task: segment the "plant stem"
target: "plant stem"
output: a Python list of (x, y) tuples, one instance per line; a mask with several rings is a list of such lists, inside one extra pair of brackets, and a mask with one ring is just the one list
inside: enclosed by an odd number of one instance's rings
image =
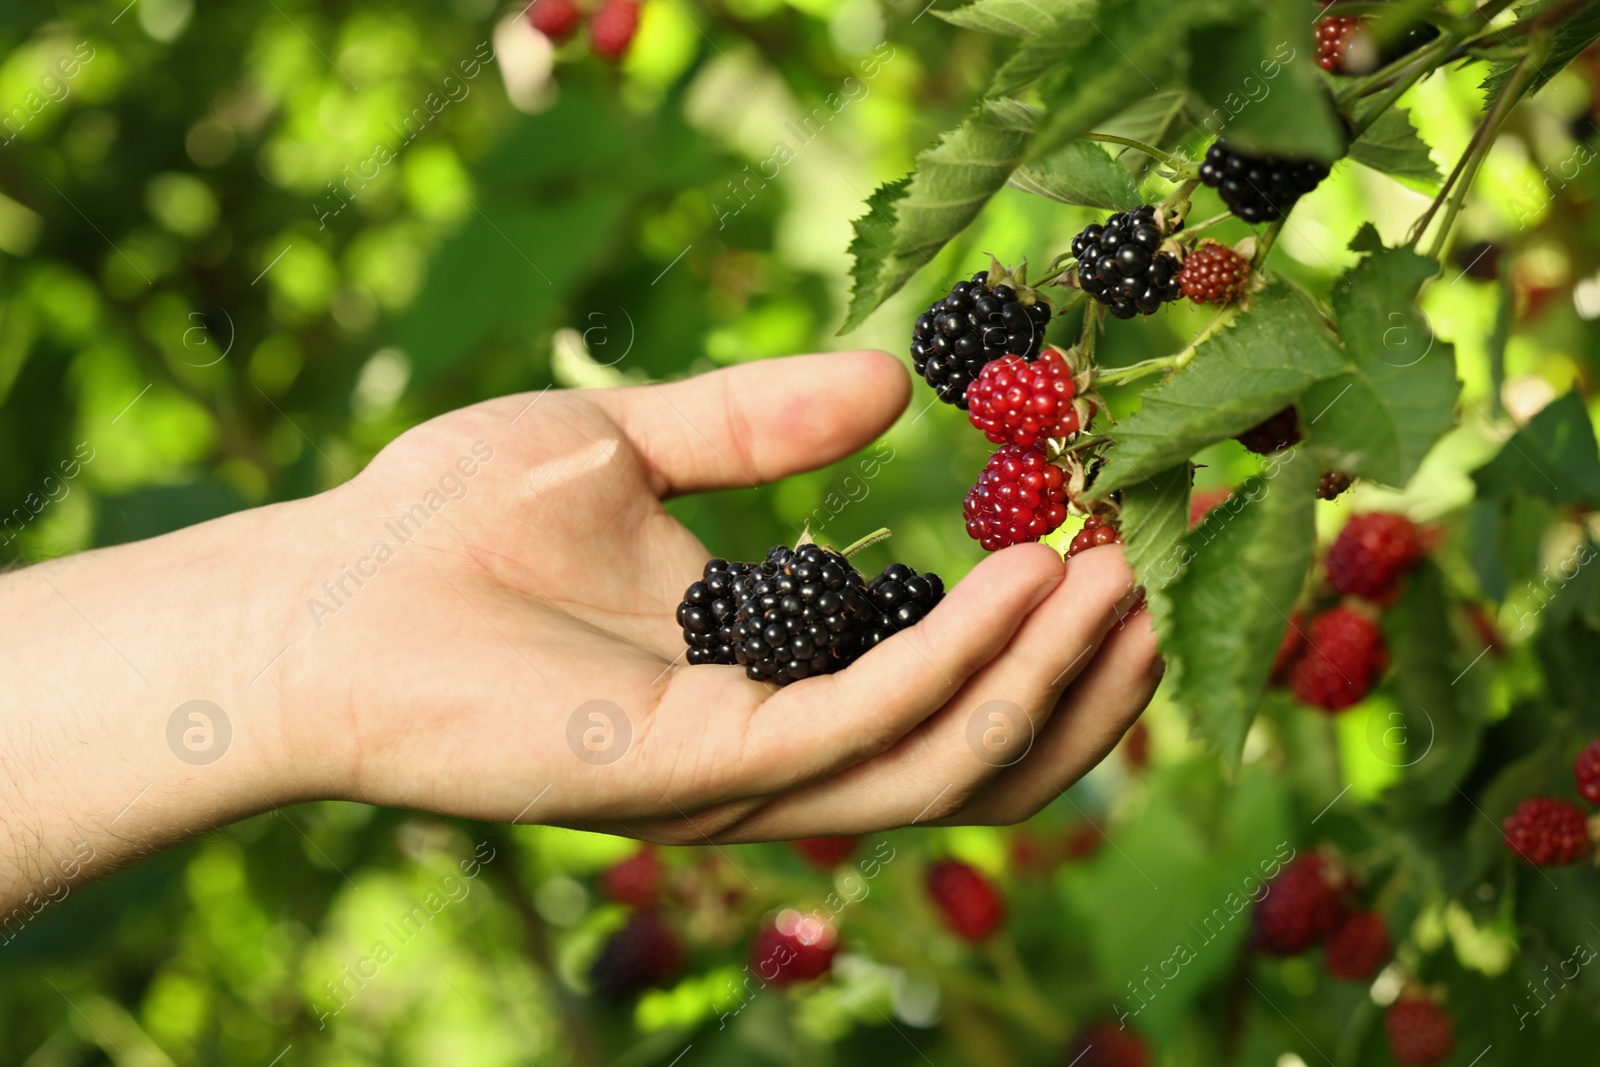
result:
[(1053, 260), (1047, 269), (1047, 273), (1032, 283), (1032, 287), (1036, 289), (1047, 284), (1066, 273), (1078, 265), (1076, 257), (1069, 253), (1064, 253)]
[(1281, 218), (1269, 225), (1257, 247), (1251, 263), (1251, 273), (1261, 273), (1267, 258), (1285, 224), (1286, 220)]
[(1101, 368), (1096, 370), (1094, 381), (1095, 386), (1110, 385), (1119, 385), (1157, 374), (1166, 373), (1176, 368), (1176, 356), (1164, 356), (1141, 361), (1124, 367), (1108, 369)]
[(1175, 169), (1180, 169), (1191, 164), (1188, 160), (1179, 158), (1153, 146), (1140, 141), (1115, 135), (1100, 133), (1086, 133), (1081, 136), (1082, 140), (1116, 144), (1131, 148), (1157, 159)]
[(1226, 211), (1192, 226), (1186, 226), (1184, 233), (1190, 235), (1199, 233), (1235, 217), (1232, 211)]
[(840, 552), (847, 558), (864, 549), (887, 540), (892, 536), (892, 531), (887, 528), (880, 528), (854, 542)]
[(1096, 349), (1100, 305), (1096, 302), (1092, 302), (1085, 308), (1083, 328), (1080, 345), (1086, 364), (1093, 361)]
[[(1439, 259), (1454, 223), (1464, 205), (1466, 195), (1482, 163), (1494, 141), (1496, 132), (1515, 105), (1548, 49), (1550, 33), (1543, 31), (1535, 40), (1531, 51), (1517, 66), (1495, 102), (1489, 114), (1480, 125), (1452, 176), (1454, 187), (1450, 188), (1444, 216), (1427, 255), (1431, 258)], [(1437, 208), (1438, 199), (1419, 223), (1415, 236), (1419, 240)]]

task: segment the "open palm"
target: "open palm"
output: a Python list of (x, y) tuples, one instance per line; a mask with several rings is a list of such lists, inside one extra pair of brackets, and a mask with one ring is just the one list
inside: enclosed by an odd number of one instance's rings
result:
[(863, 352), (767, 361), (664, 386), (507, 396), (445, 415), (402, 435), (353, 481), (323, 498), (333, 535), (314, 587), (313, 632), (283, 674), (285, 726), (329, 768), (332, 795), (471, 817), (579, 826), (672, 843), (783, 838), (864, 831), (938, 820), (1008, 822), (1026, 818), (1102, 758), (1147, 702), (1160, 675), (1153, 642), (1118, 549), (1094, 549), (1065, 564), (1053, 550), (1029, 544), (995, 554), (972, 571), (924, 622), (882, 644), (845, 671), (778, 689), (747, 679), (740, 667), (684, 666), (674, 607), (711, 554), (660, 506), (667, 495), (757, 484), (830, 463), (871, 442), (906, 406), (907, 374), (884, 354)]

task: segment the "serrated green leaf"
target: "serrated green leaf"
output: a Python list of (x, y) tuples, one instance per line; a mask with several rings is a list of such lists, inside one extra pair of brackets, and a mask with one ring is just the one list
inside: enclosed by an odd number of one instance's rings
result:
[(1186, 462), (1154, 475), (1149, 481), (1132, 484), (1124, 493), (1118, 524), (1123, 539), (1125, 556), (1139, 583), (1148, 593), (1160, 591), (1180, 573), (1185, 559), (1180, 547), (1188, 530), (1188, 513), (1192, 475), (1191, 465)]
[(1011, 176), (1010, 186), (1066, 204), (1093, 207), (1116, 211), (1130, 210), (1143, 202), (1130, 173), (1095, 142), (1075, 141), (1033, 164), (1020, 168)]
[(1140, 97), (1162, 90), (1179, 57), (1183, 55), (1186, 35), (1199, 25), (1236, 18), (1250, 6), (1243, 0), (1188, 0), (1175, 4), (1167, 0), (1106, 0), (1093, 24), (1093, 33), (1076, 33), (1067, 38), (1030, 40), (999, 71), (990, 92), (1010, 92), (1006, 85), (1024, 85), (1054, 69), (1039, 87), (1048, 117), (1040, 124), (1033, 149), (1037, 158), (1091, 130), (1095, 124), (1114, 115)]
[(916, 170), (906, 179), (880, 188), (868, 202), (868, 212), (855, 222), (856, 234), (850, 249), (856, 256), (852, 302), (842, 332), (854, 328), (973, 220), (985, 204), (1004, 186), (1025, 155), (1038, 110), (1013, 100), (986, 100), (962, 125), (916, 157)]
[(880, 186), (868, 199), (866, 213), (853, 222), (854, 234), (849, 250), (855, 261), (852, 270), (854, 282), (850, 308), (840, 332), (847, 332), (859, 326), (887, 297), (900, 288), (916, 269), (916, 265), (896, 265), (893, 208), (895, 202), (905, 195), (910, 179), (905, 178)]
[(1504, 498), (1519, 494), (1531, 495), (1558, 505), (1584, 504), (1591, 507), (1600, 502), (1600, 449), (1590, 417), (1580, 395), (1574, 390), (1541, 410), (1508, 440), (1495, 458), (1472, 474), (1481, 498)]
[[(1520, 99), (1542, 88), (1555, 75), (1600, 38), (1600, 6), (1590, 4), (1569, 15), (1559, 26), (1552, 38), (1549, 53), (1540, 63), (1520, 95)], [(1517, 65), (1517, 61), (1509, 60), (1493, 64), (1481, 87), (1485, 94), (1486, 104), (1493, 101), (1505, 87)], [(1525, 22), (1542, 14), (1564, 0), (1536, 0), (1518, 8), (1518, 23)]]
[(931, 14), (956, 26), (1005, 36), (1028, 38), (1049, 35), (1066, 23), (1074, 21), (1083, 22), (1094, 16), (1097, 0), (976, 0), (976, 2), (948, 11), (932, 10)]
[(1316, 66), (1310, 22), (1294, 4), (1268, 3), (1263, 10), (1252, 5), (1245, 18), (1227, 25), (1200, 26), (1190, 38), (1190, 54), (1205, 59), (1192, 65), (1189, 84), (1210, 111), (1202, 121), (1209, 133), (1225, 133), (1229, 144), (1256, 154), (1310, 158), (1330, 162), (1343, 155), (1345, 138)]
[(1237, 435), (1294, 402), (1314, 382), (1344, 373), (1350, 365), (1331, 334), (1316, 318), (1300, 296), (1280, 283), (1256, 293), (1249, 310), (1240, 312), (1232, 324), (1200, 345), (1189, 365), (1143, 395), (1141, 409), (1118, 424), (1114, 433), (1116, 444), (1093, 489), (1098, 496), (1146, 480), (1146, 476), (1178, 464), (1209, 444)]
[(1378, 248), (1347, 274), (1332, 298), (1345, 348), (1356, 365), (1352, 372), (1321, 382), (1306, 392), (1300, 403), (1303, 431), (1327, 467), (1397, 487), (1407, 483), (1432, 445), (1453, 426), (1457, 387), (1453, 346), (1438, 339), (1414, 299), (1423, 282), (1437, 273), (1439, 264), (1407, 248), (1383, 249), (1368, 226), (1355, 238), (1352, 248)]
[(1407, 109), (1391, 108), (1380, 116), (1375, 123), (1352, 144), (1349, 151), (1350, 158), (1370, 168), (1400, 178), (1412, 179), (1437, 185), (1442, 179), (1427, 145), (1421, 138), (1411, 121)]
[(1185, 569), (1164, 591), (1167, 619), (1156, 617), (1160, 646), (1166, 658), (1175, 701), (1194, 712), (1194, 735), (1211, 739), (1231, 766), (1236, 767), (1292, 609), (1301, 592), (1313, 558), (1315, 489), (1320, 469), (1303, 447), (1278, 454), (1267, 474), (1247, 479), (1234, 494), (1242, 506), (1215, 511), (1183, 540), (1189, 558)]

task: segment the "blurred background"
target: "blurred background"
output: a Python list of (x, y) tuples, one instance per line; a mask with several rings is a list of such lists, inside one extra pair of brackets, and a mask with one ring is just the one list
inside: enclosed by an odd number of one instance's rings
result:
[[(620, 65), (600, 62), (579, 37), (555, 47), (497, 0), (287, 0), (199, 5), (190, 0), (37, 1), (0, 10), (0, 558), (15, 565), (150, 536), (218, 515), (331, 487), (409, 425), (506, 391), (672, 379), (739, 362), (840, 347), (882, 347), (905, 357), (911, 319), (953, 281), (1001, 258), (1046, 264), (1095, 213), (1009, 192), (861, 330), (841, 338), (851, 225), (867, 194), (960, 117), (992, 68), (991, 39), (954, 29), (903, 0), (644, 0), (638, 37)], [(605, 873), (639, 850), (624, 840), (551, 829), (489, 827), (349, 804), (308, 804), (196, 838), (7, 927), (0, 951), (0, 1062), (27, 1064), (683, 1064), (1054, 1063), (1083, 1024), (1104, 1016), (1260, 863), (1315, 842), (1308, 822), (1339, 794), (1357, 814), (1329, 816), (1316, 837), (1360, 825), (1400, 763), (1369, 740), (1386, 712), (1382, 695), (1333, 724), (1287, 706), (1270, 709), (1232, 782), (1161, 698), (1116, 756), (1025, 828), (910, 831), (808, 851), (783, 845), (657, 850), (642, 867), (653, 892), (609, 885)], [(1437, 332), (1458, 345), (1466, 418), (1404, 496), (1365, 490), (1323, 507), (1330, 530), (1351, 509), (1400, 506), (1420, 521), (1470, 522), (1470, 469), (1492, 456), (1505, 431), (1571, 388), (1594, 397), (1600, 294), (1595, 60), (1591, 53), (1519, 111), (1476, 186), (1453, 264), (1423, 300)], [(956, 581), (981, 555), (962, 527), (959, 505), (988, 451), (961, 415), (919, 389), (907, 417), (863, 457), (774, 486), (675, 502), (671, 507), (717, 554), (750, 559), (809, 524), (839, 546), (883, 525), (896, 534), (862, 569), (898, 558)], [(1138, 1015), (1159, 1063), (1381, 1063), (1380, 987), (1336, 986), (1304, 960), (1250, 964), (1246, 921), (1227, 922)], [(1507, 1009), (1521, 937), (1505, 914), (1470, 915), (1420, 893), (1407, 918), (1461, 996), (1462, 1064), (1484, 1044), (1593, 1059), (1594, 1004), (1580, 999), (1537, 1039)], [(1345, 244), (1367, 219), (1393, 244), (1431, 194), (1351, 164), (1304, 201), (1274, 263), (1314, 291), (1355, 260)], [(841, 899), (832, 977), (783, 989), (749, 981), (751, 936), (781, 908), (821, 908)], [(593, 995), (592, 962), (641, 900), (656, 901), (680, 959), (655, 990), (616, 1003)], [(978, 947), (947, 929), (921, 889), (930, 858), (959, 858), (1007, 902), (1005, 929)], [(1452, 167), (1479, 116), (1481, 69), (1433, 77), (1406, 101), (1440, 165)], [(1109, 333), (1101, 357), (1114, 365), (1172, 351), (1206, 320), (1184, 308)], [(1579, 521), (1535, 512), (1524, 522), (1521, 578), (1580, 537)], [(1511, 636), (1495, 654), (1486, 700), (1509, 706), (1536, 669)], [(1201, 483), (1227, 486), (1254, 468), (1231, 441), (1210, 455)], [(429, 894), (444, 903), (402, 941), (391, 932)], [(1176, 93), (1153, 96), (1135, 122), (1184, 112)], [(1441, 561), (1470, 572), (1470, 540)], [(1221, 209), (1203, 189), (1197, 218)]]

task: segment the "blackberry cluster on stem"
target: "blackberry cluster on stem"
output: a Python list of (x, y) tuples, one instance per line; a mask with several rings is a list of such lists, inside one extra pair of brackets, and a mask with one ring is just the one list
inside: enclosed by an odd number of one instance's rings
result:
[[(1182, 266), (1177, 256), (1160, 249), (1165, 236), (1155, 205), (1143, 205), (1131, 212), (1112, 214), (1104, 224), (1091, 224), (1075, 237), (1070, 248), (1078, 261), (1078, 283), (1081, 288), (1121, 320), (1153, 313), (1164, 303), (1180, 299), (1184, 293), (1176, 278)], [(1182, 226), (1181, 219), (1172, 224), (1173, 233)]]
[(1287, 215), (1300, 198), (1314, 189), (1330, 172), (1328, 165), (1315, 161), (1251, 155), (1231, 149), (1219, 138), (1208, 149), (1199, 171), (1201, 182), (1216, 189), (1225, 205), (1241, 219), (1252, 224), (1273, 221)]
[(991, 271), (979, 271), (969, 281), (956, 282), (948, 295), (933, 304), (915, 322), (911, 352), (915, 371), (933, 387), (940, 400), (967, 409), (967, 389), (988, 363), (1011, 354), (1031, 363), (1038, 356), (1051, 312), (1048, 305), (1038, 301), (1032, 294), (999, 280), (990, 285)]

